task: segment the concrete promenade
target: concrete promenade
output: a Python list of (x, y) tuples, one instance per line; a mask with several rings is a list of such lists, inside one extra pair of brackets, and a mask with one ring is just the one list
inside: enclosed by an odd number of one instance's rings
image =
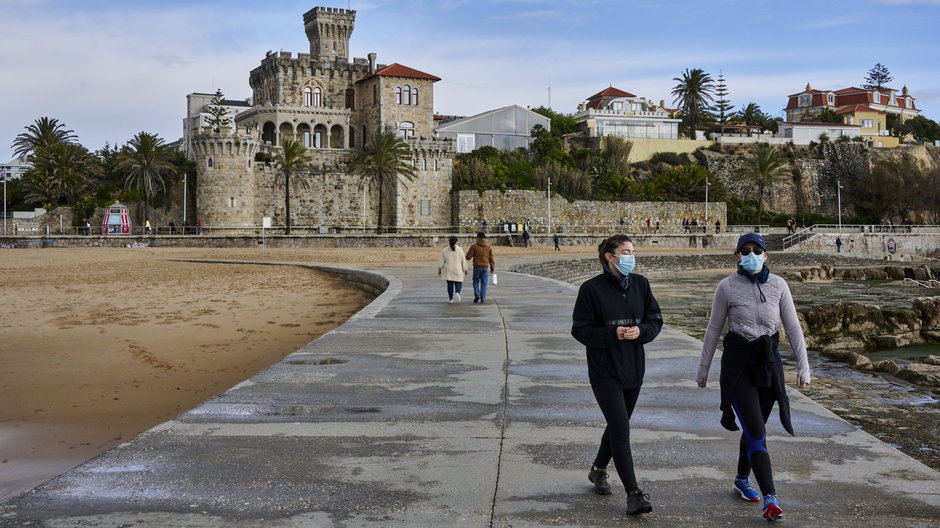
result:
[[(717, 359), (708, 389), (697, 389), (693, 380), (701, 342), (667, 328), (647, 349), (647, 378), (633, 420), (633, 444), (640, 485), (651, 496), (654, 512), (639, 519), (625, 515), (626, 494), (611, 465), (612, 496), (596, 496), (586, 478), (604, 424), (586, 379), (584, 349), (568, 334), (576, 287), (527, 275), (502, 272), (485, 305), (473, 304), (469, 279), (465, 284), (463, 304), (447, 304), (443, 285), (431, 266), (382, 268), (389, 289), (350, 321), (229, 391), (0, 506), (0, 527), (38, 526), (55, 527), (409, 527), (674, 526), (764, 526), (757, 504), (744, 502), (731, 492), (739, 437), (719, 427)], [(769, 424), (769, 443), (780, 500), (791, 526), (928, 527), (940, 520), (940, 475), (842, 420), (791, 389), (795, 439), (784, 434), (775, 412)]]

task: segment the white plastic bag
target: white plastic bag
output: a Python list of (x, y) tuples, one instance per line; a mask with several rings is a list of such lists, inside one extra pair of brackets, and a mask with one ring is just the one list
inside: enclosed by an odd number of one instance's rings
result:
[(497, 276), (495, 272), (490, 274), (490, 281), (489, 281), (491, 285), (497, 285)]

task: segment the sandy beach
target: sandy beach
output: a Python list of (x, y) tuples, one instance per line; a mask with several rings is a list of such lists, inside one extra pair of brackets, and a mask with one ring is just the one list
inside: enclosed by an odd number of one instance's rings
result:
[[(100, 248), (96, 249), (30, 249), (0, 250), (0, 302), (5, 307), (0, 338), (0, 495), (1, 500), (32, 487), (228, 389), (337, 326), (372, 300), (366, 294), (327, 274), (299, 267), (175, 262), (171, 259), (261, 260), (258, 250), (141, 248)], [(429, 277), (441, 248), (276, 250), (266, 252), (265, 261), (371, 266), (408, 263), (429, 268)], [(549, 254), (552, 248), (498, 248), (497, 256)], [(584, 253), (586, 248), (568, 247), (562, 253)]]

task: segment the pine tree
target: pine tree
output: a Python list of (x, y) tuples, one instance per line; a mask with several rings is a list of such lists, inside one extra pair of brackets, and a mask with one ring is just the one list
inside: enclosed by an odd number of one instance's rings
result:
[(219, 133), (222, 127), (231, 124), (232, 120), (228, 115), (229, 111), (224, 106), (224, 96), (220, 89), (218, 89), (206, 109), (210, 116), (206, 121), (213, 129), (214, 133)]
[(712, 108), (712, 111), (717, 113), (717, 124), (724, 126), (733, 114), (732, 110), (734, 107), (727, 98), (729, 92), (722, 73), (720, 71), (715, 88), (715, 104)]
[(864, 80), (863, 88), (867, 90), (879, 90), (883, 88), (894, 79), (887, 67), (879, 63), (877, 63), (873, 68), (868, 71)]

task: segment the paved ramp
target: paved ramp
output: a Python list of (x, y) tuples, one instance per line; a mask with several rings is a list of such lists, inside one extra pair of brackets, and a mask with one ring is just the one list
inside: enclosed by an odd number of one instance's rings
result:
[[(461, 304), (447, 304), (443, 284), (428, 269), (385, 268), (390, 289), (349, 322), (224, 394), (0, 506), (0, 527), (24, 526), (347, 527), (475, 527), (620, 526), (630, 522), (653, 526), (763, 526), (758, 504), (742, 502), (730, 491), (737, 453), (737, 436), (719, 427), (717, 382), (704, 391), (693, 384), (700, 342), (668, 328), (647, 348), (648, 372), (633, 421), (634, 451), (641, 487), (650, 494), (655, 512), (638, 520), (625, 515), (626, 495), (612, 470), (613, 495), (595, 496), (586, 477), (604, 424), (587, 383), (583, 348), (568, 335), (576, 289), (563, 283), (521, 274), (501, 273), (486, 305), (474, 305), (469, 287)], [(854, 427), (795, 392), (791, 394), (796, 438), (787, 437), (774, 416), (768, 430), (779, 496), (792, 526), (935, 527), (940, 514), (940, 475)]]

